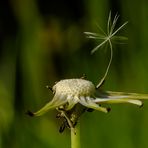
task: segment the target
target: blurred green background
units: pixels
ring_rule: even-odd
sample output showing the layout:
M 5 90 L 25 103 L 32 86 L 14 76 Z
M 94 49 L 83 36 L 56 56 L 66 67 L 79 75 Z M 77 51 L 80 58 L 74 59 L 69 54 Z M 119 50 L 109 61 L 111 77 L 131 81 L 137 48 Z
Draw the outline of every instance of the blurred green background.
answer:
M 139 1 L 119 0 L 79 0 L 71 1 L 65 0 L 61 1 L 55 0 L 8 0 L 0 2 L 0 148 L 70 148 L 70 131 L 68 130 L 61 134 L 58 131 L 60 123 L 55 117 L 57 112 L 51 111 L 42 117 L 31 118 L 24 114 L 28 109 L 35 111 L 42 107 L 47 102 L 52 99 L 53 95 L 44 87 L 47 85 L 54 85 L 55 81 L 66 78 L 78 78 L 86 73 L 88 79 L 97 84 L 105 72 L 108 60 L 108 53 L 103 50 L 97 51 L 94 55 L 90 55 L 90 51 L 98 44 L 94 41 L 87 39 L 83 33 L 85 31 L 89 31 L 98 32 L 97 23 L 105 30 L 109 12 L 111 9 L 113 17 L 118 12 L 120 15 L 118 26 L 128 20 L 128 25 L 118 34 L 127 36 L 129 38 L 126 44 L 118 45 L 114 44 L 114 55 L 112 64 L 106 82 L 104 86 L 104 90 L 108 90 L 132 92 L 148 93 L 148 25 L 148 1 L 144 0 Z M 148 148 L 148 101 L 144 101 L 144 108 L 140 108 L 130 105 L 112 105 L 112 110 L 108 115 L 97 111 L 84 114 L 81 118 L 81 134 L 82 148 L 88 148 L 92 147 L 101 148 Z

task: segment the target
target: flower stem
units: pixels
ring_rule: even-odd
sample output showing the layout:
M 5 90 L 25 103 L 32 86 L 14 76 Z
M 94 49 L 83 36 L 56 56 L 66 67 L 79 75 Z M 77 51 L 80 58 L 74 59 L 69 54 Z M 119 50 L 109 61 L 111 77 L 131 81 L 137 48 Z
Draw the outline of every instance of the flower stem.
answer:
M 73 131 L 71 128 L 71 148 L 81 148 L 80 139 L 80 123 L 78 123 Z

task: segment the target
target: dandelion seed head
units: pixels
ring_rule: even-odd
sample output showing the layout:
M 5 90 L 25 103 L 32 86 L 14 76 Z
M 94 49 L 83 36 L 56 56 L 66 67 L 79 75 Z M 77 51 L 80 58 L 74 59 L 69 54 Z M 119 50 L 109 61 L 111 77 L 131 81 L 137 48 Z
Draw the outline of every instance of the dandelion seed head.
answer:
M 83 79 L 64 79 L 66 80 L 62 80 L 57 83 L 53 86 L 53 92 L 54 90 L 55 94 L 64 95 L 69 96 L 67 95 L 74 96 L 92 96 L 90 95 L 94 94 L 95 90 L 95 85 L 90 81 Z

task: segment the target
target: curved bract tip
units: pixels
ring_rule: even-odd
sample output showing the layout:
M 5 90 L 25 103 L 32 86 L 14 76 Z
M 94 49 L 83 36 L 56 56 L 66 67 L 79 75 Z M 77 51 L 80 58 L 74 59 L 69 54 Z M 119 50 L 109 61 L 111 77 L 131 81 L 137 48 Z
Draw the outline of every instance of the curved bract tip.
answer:
M 31 117 L 35 116 L 34 115 L 34 113 L 28 110 L 28 111 L 25 113 Z

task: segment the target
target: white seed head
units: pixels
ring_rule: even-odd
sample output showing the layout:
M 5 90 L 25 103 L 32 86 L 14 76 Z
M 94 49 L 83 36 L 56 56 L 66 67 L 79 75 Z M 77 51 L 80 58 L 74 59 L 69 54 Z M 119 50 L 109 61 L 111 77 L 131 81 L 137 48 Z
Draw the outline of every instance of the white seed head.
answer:
M 95 91 L 95 87 L 93 83 L 87 80 L 83 79 L 64 79 L 66 80 L 62 80 L 57 83 L 53 86 L 53 90 L 55 93 L 55 94 L 75 96 L 89 96 L 93 95 Z

